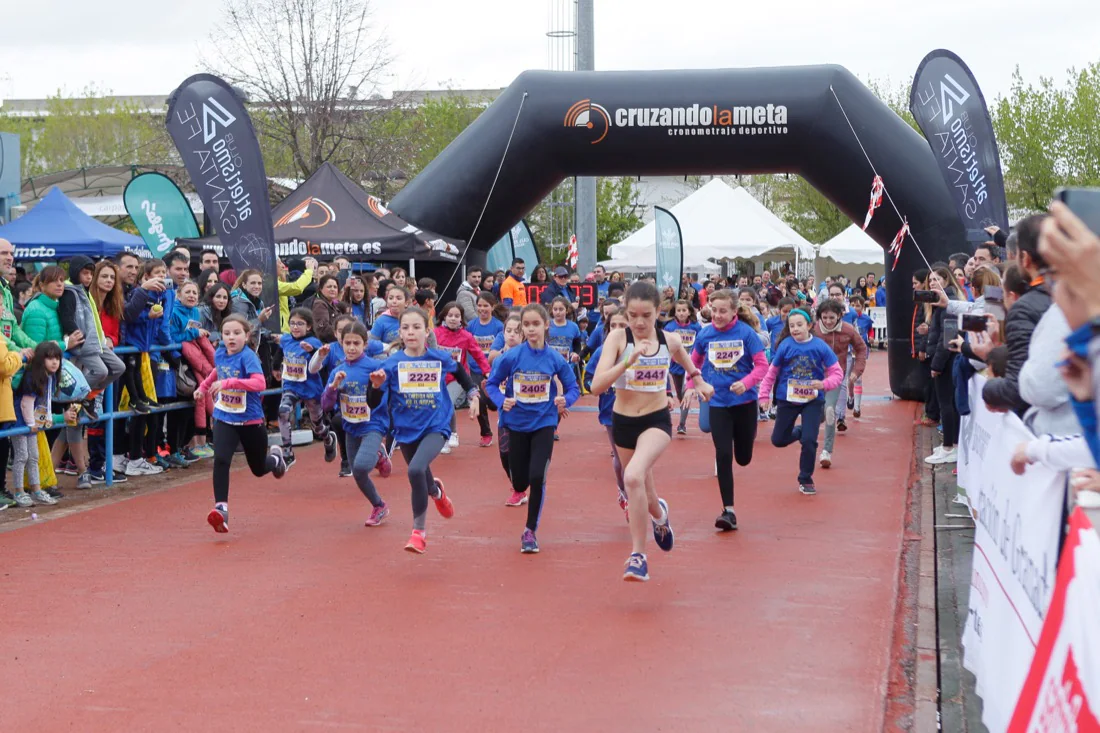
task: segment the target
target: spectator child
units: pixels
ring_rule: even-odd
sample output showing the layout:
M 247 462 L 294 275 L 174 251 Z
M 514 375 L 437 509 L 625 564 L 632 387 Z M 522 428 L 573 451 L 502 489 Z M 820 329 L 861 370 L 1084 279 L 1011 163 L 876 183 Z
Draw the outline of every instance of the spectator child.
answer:
M 194 372 L 197 382 L 202 382 L 213 369 L 215 356 L 214 349 L 209 339 L 209 331 L 202 327 L 202 316 L 198 307 L 199 291 L 198 285 L 192 281 L 187 281 L 177 289 L 177 301 L 170 318 L 170 341 L 181 344 L 183 356 Z M 205 429 L 207 425 L 207 416 L 213 412 L 213 402 L 209 397 L 205 400 L 195 399 L 195 425 L 198 431 L 193 452 L 202 457 L 212 457 L 214 451 L 206 447 Z
M 71 404 L 64 417 L 52 415 L 52 400 L 57 384 L 57 375 L 61 365 L 62 351 L 55 341 L 44 341 L 37 346 L 18 390 L 18 406 L 16 412 L 16 425 L 29 427 L 30 433 L 13 436 L 13 494 L 15 502 L 22 507 L 30 507 L 38 503 L 52 505 L 58 501 L 42 489 L 39 476 L 38 432 L 49 428 L 65 419 L 75 422 L 77 406 Z M 24 482 L 31 491 L 25 491 Z

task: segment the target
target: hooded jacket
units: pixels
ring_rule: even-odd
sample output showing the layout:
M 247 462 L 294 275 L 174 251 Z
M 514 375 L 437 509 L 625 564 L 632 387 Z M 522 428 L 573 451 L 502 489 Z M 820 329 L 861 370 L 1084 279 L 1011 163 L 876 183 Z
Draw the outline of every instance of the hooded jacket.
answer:
M 73 285 L 70 278 L 65 285 L 65 290 L 58 302 L 58 315 L 61 324 L 62 334 L 67 335 L 78 330 L 85 336 L 82 344 L 70 350 L 76 357 L 100 355 L 103 350 L 103 332 L 96 306 L 82 285 Z M 92 263 L 91 259 L 83 255 L 76 255 L 70 259 L 70 273 L 78 273 Z
M 849 346 L 855 353 L 850 377 L 857 379 L 862 375 L 865 369 L 868 350 L 866 343 L 852 324 L 841 320 L 837 329 L 830 332 L 825 331 L 819 320 L 814 327 L 813 335 L 825 342 L 832 349 L 843 369 L 846 363 Z
M 1065 338 L 1070 335 L 1071 329 L 1058 305 L 1052 305 L 1041 318 L 1033 331 L 1027 360 L 1020 371 L 1018 379 L 1020 397 L 1031 406 L 1025 416 L 1025 422 L 1035 435 L 1072 435 L 1080 432 L 1080 426 L 1070 401 L 1070 393 L 1056 366 L 1063 357 Z
M 468 323 L 477 319 L 477 301 L 480 294 L 479 290 L 473 286 L 467 281 L 463 281 L 458 287 L 456 297 L 456 301 L 463 312 L 464 318 Z
M 1022 418 L 1029 406 L 1020 393 L 1019 378 L 1020 372 L 1028 357 L 1033 333 L 1040 320 L 1053 302 L 1048 288 L 1041 280 L 1023 294 L 1009 310 L 1005 322 L 1005 342 L 1009 355 L 1004 378 L 989 379 L 983 388 L 982 397 L 990 407 L 1014 411 Z
M 2 300 L 3 310 L 0 314 L 0 331 L 10 346 L 20 349 L 36 347 L 36 343 L 24 333 L 16 317 L 16 312 L 14 308 L 14 301 L 10 286 L 4 279 L 0 277 L 0 300 Z

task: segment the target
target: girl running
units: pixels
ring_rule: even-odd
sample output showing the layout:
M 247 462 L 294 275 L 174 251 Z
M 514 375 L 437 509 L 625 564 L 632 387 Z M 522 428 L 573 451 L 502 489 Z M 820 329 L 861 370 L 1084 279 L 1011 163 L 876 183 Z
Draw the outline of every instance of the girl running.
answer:
M 331 462 L 335 456 L 335 438 L 328 438 L 330 431 L 324 418 L 320 402 L 323 389 L 323 384 L 319 375 L 309 372 L 308 365 L 312 353 L 322 348 L 322 342 L 313 334 L 314 314 L 306 308 L 297 308 L 290 312 L 288 324 L 291 333 L 280 336 L 280 345 L 283 353 L 282 374 L 282 395 L 278 411 L 278 420 L 284 457 L 288 468 L 294 464 L 295 458 L 292 447 L 291 420 L 299 403 L 303 404 L 308 412 L 315 437 L 324 441 L 326 461 Z
M 611 455 L 617 486 L 619 507 L 623 510 L 627 522 L 629 522 L 629 505 L 623 477 L 623 469 L 619 454 L 615 444 L 613 432 L 613 410 L 615 399 L 615 390 L 613 386 L 598 397 L 599 421 L 606 429 L 611 449 Z M 626 329 L 628 325 L 624 309 L 616 309 L 604 322 L 607 326 L 607 330 Z M 591 382 L 594 377 L 603 347 L 599 346 L 596 350 L 587 364 L 585 370 L 585 387 L 591 391 Z
M 870 345 L 874 336 L 874 323 L 872 317 L 865 312 L 871 301 L 865 301 L 859 297 L 853 297 L 850 302 L 851 310 L 843 316 L 844 320 L 852 324 L 862 337 L 865 344 L 868 348 L 867 356 L 868 360 L 871 354 Z M 853 416 L 858 420 L 861 416 L 861 408 L 863 392 L 862 374 L 852 381 L 852 387 L 849 391 L 847 407 L 853 411 Z M 849 352 L 846 371 L 851 374 L 853 367 L 853 354 Z
M 649 577 L 646 553 L 645 519 L 648 515 L 652 520 L 654 539 L 662 550 L 671 551 L 674 541 L 666 500 L 658 498 L 652 471 L 654 464 L 670 443 L 672 431 L 669 410 L 670 394 L 666 391 L 669 367 L 674 359 L 684 367 L 702 399 L 709 400 L 714 391 L 691 361 L 678 335 L 656 330 L 659 297 L 655 286 L 646 282 L 636 282 L 626 291 L 625 306 L 629 329 L 609 331 L 592 385 L 593 394 L 601 394 L 613 386 L 617 389 L 612 418 L 612 433 L 624 467 L 624 481 L 629 503 L 632 552 L 626 564 L 624 581 L 646 581 Z
M 369 474 L 379 463 L 379 453 L 385 436 L 389 430 L 389 413 L 384 392 L 373 409 L 369 405 L 369 385 L 376 382 L 376 389 L 382 385 L 381 377 L 371 377 L 383 367 L 382 363 L 366 355 L 369 333 L 364 324 L 355 320 L 340 331 L 343 359 L 334 369 L 321 399 L 321 408 L 331 410 L 338 405 L 344 428 L 347 450 L 352 466 L 352 474 L 360 490 L 372 505 L 372 512 L 365 522 L 367 527 L 380 525 L 390 513 L 388 507 L 379 494 Z
M 698 321 L 696 312 L 690 301 L 684 299 L 676 300 L 673 310 L 674 319 L 663 328 L 667 332 L 674 332 L 679 336 L 684 349 L 690 353 L 694 347 L 696 339 L 702 328 Z M 670 368 L 670 375 L 676 398 L 680 403 L 680 420 L 676 431 L 678 435 L 687 435 L 686 422 L 690 408 L 691 400 L 685 389 L 685 370 L 680 364 L 674 362 Z
M 827 300 L 817 307 L 818 321 L 814 330 L 814 335 L 826 343 L 836 356 L 839 365 L 848 362 L 845 379 L 850 386 L 861 378 L 865 368 L 868 351 L 867 346 L 852 324 L 843 320 L 843 307 L 834 300 Z M 832 464 L 832 457 L 837 429 L 837 409 L 844 379 L 835 389 L 826 390 L 824 398 L 824 419 L 825 431 L 824 446 L 818 459 L 822 468 L 830 468 Z M 854 361 L 849 355 L 849 351 L 854 352 Z
M 481 292 L 476 301 L 477 319 L 466 325 L 466 329 L 474 338 L 480 351 L 487 361 L 497 335 L 505 329 L 503 323 L 494 316 L 494 309 L 497 304 L 496 298 L 489 292 Z M 494 441 L 488 417 L 488 409 L 490 402 L 483 392 L 480 396 L 478 421 L 480 432 L 480 447 L 490 447 Z M 467 363 L 474 381 L 479 383 L 488 375 L 488 369 L 482 370 L 472 358 Z
M 394 286 L 389 289 L 385 296 L 387 309 L 376 317 L 375 321 L 370 333 L 371 337 L 387 345 L 400 341 L 400 317 L 409 304 L 410 296 L 408 291 L 400 286 Z
M 430 464 L 440 453 L 450 434 L 450 423 L 454 408 L 443 379 L 445 374 L 454 374 L 458 382 L 468 392 L 470 419 L 475 419 L 478 411 L 477 389 L 463 366 L 453 360 L 447 351 L 428 348 L 429 322 L 427 314 L 418 308 L 408 308 L 401 314 L 399 334 L 404 347 L 390 356 L 383 364 L 384 382 L 380 388 L 389 404 L 392 430 L 407 463 L 413 511 L 413 529 L 405 550 L 422 554 L 426 549 L 426 515 L 428 499 L 432 498 L 441 516 L 448 519 L 454 516 L 454 508 L 441 480 L 432 475 Z M 370 401 L 375 410 L 384 396 L 380 393 Z
M 438 348 L 449 352 L 454 360 L 464 366 L 472 360 L 477 366 L 478 373 L 483 374 L 489 372 L 489 364 L 482 352 L 474 336 L 466 330 L 462 308 L 456 301 L 448 302 L 440 311 L 441 324 L 434 329 Z M 447 390 L 456 408 L 463 402 L 465 392 L 452 375 L 447 375 Z M 451 423 L 451 436 L 441 452 L 447 454 L 459 446 L 456 415 L 452 412 Z M 481 409 L 479 400 L 479 414 Z
M 710 432 L 715 451 L 716 469 L 723 510 L 715 521 L 715 527 L 723 531 L 736 530 L 738 526 L 734 506 L 733 461 L 744 467 L 751 462 L 757 429 L 757 386 L 768 370 L 764 345 L 748 321 L 753 317 L 747 306 L 734 299 L 734 294 L 728 290 L 718 290 L 707 299 L 712 313 L 712 322 L 698 335 L 692 355 L 692 362 L 701 370 L 704 380 L 715 389 L 707 406 Z
M 521 538 L 521 552 L 527 554 L 540 552 L 536 535 L 543 502 L 546 476 L 553 451 L 554 433 L 559 420 L 559 413 L 568 409 L 579 397 L 579 388 L 571 367 L 559 353 L 547 347 L 546 340 L 550 319 L 544 307 L 538 304 L 528 304 L 520 312 L 524 343 L 495 359 L 485 390 L 496 406 L 502 410 L 502 424 L 509 430 L 510 452 L 509 468 L 514 492 L 523 494 L 530 489 L 527 522 Z M 558 394 L 555 376 L 561 382 L 563 394 Z
M 218 534 L 228 532 L 229 471 L 238 442 L 242 447 L 252 473 L 259 478 L 271 472 L 277 479 L 285 475 L 286 467 L 281 447 L 273 446 L 269 448 L 260 392 L 265 389 L 266 383 L 260 359 L 248 345 L 251 332 L 249 321 L 243 315 L 233 314 L 222 320 L 222 341 L 215 355 L 215 368 L 195 391 L 196 399 L 203 399 L 207 393 L 214 398 L 213 427 L 214 453 L 213 484 L 215 506 L 206 519 Z
M 787 325 L 781 335 L 781 342 L 759 390 L 761 405 L 767 409 L 773 385 L 777 387 L 778 400 L 776 419 L 772 435 L 772 444 L 781 448 L 797 441 L 801 442 L 800 467 L 798 477 L 800 492 L 807 495 L 816 494 L 813 478 L 818 432 L 822 421 L 824 400 L 823 392 L 838 387 L 844 376 L 834 353 L 826 344 L 811 333 L 811 318 L 805 310 L 793 309 L 788 317 Z M 800 426 L 794 425 L 800 414 L 803 420 Z

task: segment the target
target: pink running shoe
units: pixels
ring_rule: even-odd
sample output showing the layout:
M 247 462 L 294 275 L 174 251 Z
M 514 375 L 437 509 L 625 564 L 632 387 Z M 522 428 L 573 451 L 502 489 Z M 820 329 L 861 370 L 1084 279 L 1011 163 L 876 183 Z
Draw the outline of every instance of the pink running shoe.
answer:
M 365 526 L 371 527 L 381 525 L 390 513 L 387 505 L 384 504 L 373 508 L 371 514 L 365 522 Z
M 423 530 L 414 530 L 412 532 L 409 540 L 405 547 L 406 551 L 418 554 L 423 554 L 426 550 L 426 538 Z
M 481 436 L 479 443 L 479 447 L 486 448 L 492 446 L 493 442 L 493 436 L 491 435 Z
M 442 517 L 448 519 L 454 517 L 454 507 L 451 501 L 445 492 L 443 482 L 439 479 L 435 477 L 434 482 L 439 491 L 439 497 L 432 497 L 436 507 Z
M 528 503 L 529 498 L 526 492 L 519 492 L 513 491 L 510 498 L 505 503 L 506 506 L 513 507 L 518 507 Z
M 389 456 L 384 449 L 380 449 L 375 467 L 378 473 L 381 478 L 387 478 L 391 475 L 392 469 L 392 462 Z
M 207 518 L 208 522 L 217 533 L 228 533 L 228 513 L 216 508 L 210 511 Z

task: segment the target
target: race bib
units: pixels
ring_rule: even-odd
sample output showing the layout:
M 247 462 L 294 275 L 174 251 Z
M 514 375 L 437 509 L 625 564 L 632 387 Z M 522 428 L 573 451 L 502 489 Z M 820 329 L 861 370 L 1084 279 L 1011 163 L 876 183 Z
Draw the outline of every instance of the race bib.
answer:
M 669 364 L 665 357 L 656 356 L 654 357 L 640 357 L 634 365 L 626 370 L 626 389 L 633 391 L 648 392 L 662 392 L 666 390 Z
M 724 340 L 722 341 L 712 341 L 708 346 L 708 361 L 717 369 L 733 369 L 744 355 L 744 342 L 740 340 Z
M 811 380 L 798 380 L 790 379 L 787 383 L 787 401 L 794 403 L 807 403 L 817 398 L 818 390 L 811 386 Z
M 232 414 L 240 414 L 245 412 L 246 408 L 246 392 L 242 390 L 237 390 L 221 389 L 218 394 L 215 406 L 224 412 Z
M 34 410 L 34 419 L 37 426 L 40 430 L 48 429 L 52 424 L 52 418 L 48 409 L 44 404 L 40 406 L 36 406 Z
M 305 362 L 301 362 L 294 360 L 284 360 L 282 371 L 284 382 L 305 382 L 307 379 L 307 366 Z
M 475 338 L 478 346 L 482 352 L 486 355 L 490 353 L 492 344 L 496 336 L 479 336 Z
M 530 404 L 545 403 L 549 402 L 551 377 L 540 373 L 533 373 L 517 372 L 513 377 L 513 391 L 514 397 L 518 403 Z
M 448 350 L 453 360 L 457 363 L 462 363 L 463 349 L 460 347 L 448 347 Z
M 440 391 L 442 378 L 442 364 L 436 360 L 431 361 L 412 361 L 402 362 L 398 368 L 399 391 L 404 394 L 416 394 L 435 393 Z
M 685 330 L 679 330 L 675 333 L 680 337 L 683 347 L 690 352 L 694 344 L 696 337 L 696 331 L 689 329 Z
M 341 414 L 345 422 L 361 424 L 369 421 L 371 416 L 371 412 L 367 403 L 367 399 L 366 395 L 350 395 L 345 393 L 341 393 L 340 398 L 340 404 Z
M 568 361 L 570 357 L 571 353 L 571 347 L 568 345 L 564 345 L 556 344 L 552 346 L 553 350 L 560 354 Z
M 201 323 L 197 321 L 193 320 L 189 320 L 186 325 L 186 329 L 193 329 L 197 330 L 201 328 Z

